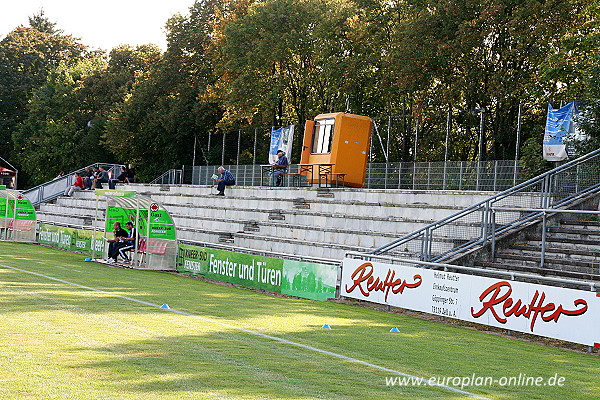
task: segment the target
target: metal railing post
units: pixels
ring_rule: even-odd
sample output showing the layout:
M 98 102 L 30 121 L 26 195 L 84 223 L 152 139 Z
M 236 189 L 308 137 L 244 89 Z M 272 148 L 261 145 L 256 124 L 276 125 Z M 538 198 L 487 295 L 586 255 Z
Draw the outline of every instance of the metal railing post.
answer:
M 492 207 L 491 212 L 491 260 L 495 262 L 496 256 L 496 212 Z
M 542 234 L 541 253 L 540 268 L 544 268 L 545 262 L 546 237 L 547 219 L 547 214 L 545 210 L 542 214 Z
M 493 187 L 493 191 L 496 191 L 497 189 L 497 185 L 498 167 L 498 160 L 495 160 L 494 163 L 494 172 Z

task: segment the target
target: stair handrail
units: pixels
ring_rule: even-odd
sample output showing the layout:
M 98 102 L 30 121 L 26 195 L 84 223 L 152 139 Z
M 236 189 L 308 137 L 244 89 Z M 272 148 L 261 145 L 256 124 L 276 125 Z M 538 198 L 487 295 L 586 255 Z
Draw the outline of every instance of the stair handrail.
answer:
M 421 240 L 419 260 L 424 261 L 443 261 L 456 254 L 482 244 L 491 238 L 494 233 L 490 231 L 492 207 L 494 203 L 520 193 L 533 185 L 542 183 L 542 190 L 540 194 L 541 208 L 557 208 L 568 204 L 575 199 L 562 199 L 558 202 L 550 203 L 550 190 L 552 186 L 551 178 L 562 172 L 596 158 L 600 155 L 600 148 L 589 153 L 570 161 L 555 168 L 481 201 L 460 211 L 426 226 L 366 253 L 366 254 L 381 255 L 388 253 L 392 250 L 416 240 Z M 480 224 L 482 233 L 479 238 L 468 240 L 464 243 L 434 257 L 431 250 L 434 231 L 446 226 L 455 221 L 472 215 L 477 212 L 481 212 Z M 524 216 L 512 222 L 512 227 L 522 224 L 531 220 L 531 216 Z M 596 184 L 590 188 L 586 188 L 584 192 L 588 194 L 600 191 L 600 185 Z M 411 257 L 404 253 L 403 257 Z M 506 230 L 505 225 L 500 228 Z
M 170 169 L 159 176 L 150 182 L 150 184 L 183 184 L 183 169 Z M 164 181 L 166 177 L 166 182 Z
M 93 168 L 103 166 L 113 177 L 117 177 L 123 164 L 97 163 L 93 164 L 89 165 L 68 173 L 61 177 L 59 177 L 26 190 L 22 192 L 31 202 L 33 206 L 55 199 L 64 193 L 65 189 L 73 183 L 74 173 L 83 171 L 86 168 Z

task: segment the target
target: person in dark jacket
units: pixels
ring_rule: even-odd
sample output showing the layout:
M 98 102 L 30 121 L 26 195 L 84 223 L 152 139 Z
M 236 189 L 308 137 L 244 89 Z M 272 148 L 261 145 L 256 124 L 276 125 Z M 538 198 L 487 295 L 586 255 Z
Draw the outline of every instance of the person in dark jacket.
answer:
M 217 169 L 220 174 L 220 178 L 219 178 L 214 181 L 218 182 L 217 186 L 218 192 L 216 195 L 220 196 L 224 196 L 224 191 L 226 186 L 231 186 L 235 185 L 235 179 L 232 173 L 224 168 L 225 167 L 221 166 Z

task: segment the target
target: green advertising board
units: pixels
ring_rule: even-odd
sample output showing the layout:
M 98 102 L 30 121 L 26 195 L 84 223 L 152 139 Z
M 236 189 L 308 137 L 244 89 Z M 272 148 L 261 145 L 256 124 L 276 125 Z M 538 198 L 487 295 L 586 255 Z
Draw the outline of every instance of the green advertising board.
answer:
M 106 216 L 106 223 L 105 228 L 106 232 L 113 232 L 113 222 L 119 221 L 123 227 L 126 222 L 131 222 L 135 225 L 137 217 L 138 221 L 138 230 L 142 235 L 158 239 L 169 239 L 176 240 L 176 235 L 175 226 L 169 214 L 164 209 L 151 210 L 139 209 L 127 207 L 119 205 L 111 205 L 107 207 Z
M 295 261 L 293 260 L 284 260 L 283 270 L 284 272 L 282 283 L 281 293 L 298 297 L 324 301 L 330 298 L 334 298 L 336 293 L 336 285 L 338 274 L 338 266 L 334 265 Z
M 177 260 L 177 271 L 201 276 L 219 281 L 237 284 L 248 287 L 305 298 L 317 300 L 324 300 L 335 297 L 338 266 L 279 259 L 190 245 L 179 244 Z
M 35 209 L 29 200 L 21 196 L 22 198 L 11 199 L 13 198 L 6 198 L 0 197 L 0 217 L 6 217 L 11 219 L 24 220 L 29 220 L 36 221 L 36 216 Z M 15 209 L 16 211 L 16 218 L 15 215 Z M 16 201 L 16 207 L 14 206 Z
M 86 252 L 90 252 L 94 243 L 94 231 L 81 229 L 71 228 L 41 223 L 39 226 L 38 240 L 40 244 L 44 244 L 53 247 L 71 251 Z M 102 252 L 105 242 L 101 234 L 97 233 L 95 245 L 96 247 L 95 252 Z

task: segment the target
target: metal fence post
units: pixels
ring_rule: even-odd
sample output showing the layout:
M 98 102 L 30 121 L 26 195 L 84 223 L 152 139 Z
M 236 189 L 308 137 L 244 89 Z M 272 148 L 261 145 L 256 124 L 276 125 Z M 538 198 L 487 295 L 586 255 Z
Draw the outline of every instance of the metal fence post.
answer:
M 225 154 L 226 138 L 226 134 L 224 131 L 223 135 L 222 144 L 222 151 L 221 164 L 222 166 L 225 162 Z
M 495 261 L 496 257 L 495 258 L 496 248 L 496 212 L 492 207 L 491 212 L 491 261 Z
M 496 191 L 497 189 L 497 185 L 498 167 L 498 160 L 495 160 L 494 163 L 494 172 L 493 187 L 493 191 Z
M 256 165 L 256 160 L 257 142 L 257 134 L 258 128 L 255 128 L 254 131 L 254 138 L 253 155 L 253 165 Z
M 461 161 L 460 163 L 459 180 L 459 186 L 458 190 L 462 190 L 463 173 L 464 167 L 464 161 Z
M 541 253 L 540 268 L 544 268 L 545 260 L 546 239 L 547 217 L 546 211 L 542 211 L 542 234 Z
M 237 148 L 236 161 L 236 165 L 239 165 L 240 152 L 241 140 L 241 134 L 242 130 L 240 129 L 238 129 L 238 139 Z

